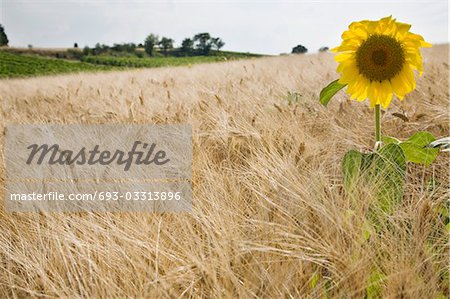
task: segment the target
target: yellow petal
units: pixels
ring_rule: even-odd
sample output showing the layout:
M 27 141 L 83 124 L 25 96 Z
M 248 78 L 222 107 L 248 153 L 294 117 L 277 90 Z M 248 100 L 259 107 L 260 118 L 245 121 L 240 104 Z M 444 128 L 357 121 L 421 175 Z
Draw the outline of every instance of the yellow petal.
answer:
M 352 57 L 354 57 L 354 53 L 347 53 L 347 52 L 339 54 L 334 57 L 334 60 L 339 63 L 339 62 L 343 62 L 350 59 L 350 60 L 355 58 Z
M 360 102 L 365 100 L 368 96 L 368 86 L 370 85 L 370 81 L 364 77 L 362 76 L 360 76 L 359 83 L 359 91 L 357 95 L 357 100 L 360 101 Z
M 414 69 L 419 71 L 420 76 L 422 75 L 423 71 L 423 67 L 422 58 L 420 54 L 421 53 L 417 53 L 409 52 L 407 50 L 406 57 L 406 62 Z
M 359 38 L 366 39 L 368 36 L 367 28 L 367 24 L 365 21 L 362 21 L 358 22 L 353 22 L 348 26 L 349 30 L 343 33 L 345 34 L 349 34 L 349 38 L 351 36 L 355 36 Z
M 398 22 L 396 22 L 397 31 L 396 32 L 396 38 L 401 41 L 403 40 L 411 27 L 411 25 L 409 24 Z
M 340 63 L 339 64 L 336 70 L 337 70 L 338 73 L 342 73 L 344 69 L 345 68 L 349 66 L 349 65 L 353 63 L 352 61 L 344 61 Z
M 359 74 L 359 72 L 356 66 L 356 64 L 352 64 L 348 66 L 343 68 L 342 73 L 342 75 L 338 82 L 342 84 L 347 84 L 358 78 Z
M 358 84 L 357 86 L 358 80 L 353 80 L 355 81 L 350 82 L 347 87 L 346 92 L 350 95 L 350 99 L 352 100 L 356 98 L 358 90 Z
M 371 81 L 368 87 L 368 99 L 369 97 L 371 107 L 375 107 L 376 104 L 379 104 L 378 98 L 379 84 L 380 86 L 379 82 Z
M 387 108 L 392 100 L 393 94 L 391 83 L 387 80 L 385 80 L 380 83 L 379 100 L 383 108 Z
M 432 44 L 425 41 L 421 41 L 421 47 L 432 47 Z
M 351 95 L 351 99 L 355 99 L 359 101 L 364 101 L 367 97 L 367 92 L 368 80 L 366 79 L 361 75 L 359 75 L 357 79 L 356 79 L 350 83 L 349 84 L 347 88 L 347 93 Z
M 432 45 L 424 40 L 422 36 L 418 34 L 413 34 L 415 33 L 408 32 L 406 35 L 404 40 L 402 41 L 406 44 L 413 45 L 416 47 L 431 47 Z
M 340 46 L 330 49 L 330 52 L 339 52 L 340 50 Z
M 375 33 L 380 34 L 389 35 L 393 35 L 397 29 L 395 25 L 395 19 L 391 19 L 393 18 L 391 16 L 380 19 L 377 23 L 375 29 Z
M 356 39 L 352 40 L 346 40 L 341 43 L 341 45 L 331 50 L 333 52 L 341 52 L 350 51 L 354 52 L 357 51 L 357 50 L 362 43 L 362 40 Z
M 412 71 L 410 67 L 406 67 L 405 65 L 405 71 L 402 72 L 406 82 L 407 82 L 410 91 L 414 90 L 416 88 L 416 84 L 414 76 L 414 72 Z
M 401 100 L 405 97 L 405 95 L 413 90 L 415 86 L 414 76 L 413 72 L 409 66 L 405 66 L 402 70 L 398 75 L 391 79 L 391 85 L 396 96 Z

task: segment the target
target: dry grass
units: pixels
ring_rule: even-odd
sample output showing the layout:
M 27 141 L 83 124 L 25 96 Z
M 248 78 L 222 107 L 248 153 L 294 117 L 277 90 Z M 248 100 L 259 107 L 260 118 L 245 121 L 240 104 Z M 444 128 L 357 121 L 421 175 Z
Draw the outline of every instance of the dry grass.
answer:
M 373 146 L 373 111 L 365 104 L 349 101 L 343 92 L 326 109 L 318 104 L 317 95 L 322 86 L 336 77 L 331 54 L 302 56 L 278 57 L 187 67 L 99 74 L 84 74 L 43 78 L 0 81 L 1 127 L 9 123 L 191 123 L 193 127 L 194 160 L 193 171 L 194 211 L 190 214 L 113 213 L 87 214 L 7 213 L 0 209 L 0 297 L 192 297 L 219 298 L 223 297 L 266 298 L 309 297 L 362 298 L 370 283 L 369 276 L 376 271 L 385 275 L 380 284 L 382 296 L 390 298 L 431 298 L 449 295 L 448 274 L 448 236 L 437 210 L 448 201 L 448 156 L 441 156 L 432 167 L 411 167 L 405 199 L 392 216 L 388 216 L 366 242 L 362 237 L 364 228 L 368 225 L 367 208 L 374 199 L 362 184 L 359 194 L 345 194 L 342 189 L 340 166 L 342 157 L 348 149 L 364 149 Z M 418 130 L 428 130 L 438 136 L 449 135 L 448 46 L 436 46 L 425 52 L 425 74 L 418 82 L 418 88 L 401 103 L 397 102 L 382 116 L 384 134 L 405 138 Z M 433 176 L 440 182 L 430 193 L 426 187 L 426 181 Z M 296 101 L 288 105 L 288 91 L 297 91 Z M 0 188 L 4 195 L 4 166 L 0 170 Z M 409 120 L 405 121 L 392 113 L 403 113 Z M 313 287 L 312 280 L 318 277 L 317 285 Z

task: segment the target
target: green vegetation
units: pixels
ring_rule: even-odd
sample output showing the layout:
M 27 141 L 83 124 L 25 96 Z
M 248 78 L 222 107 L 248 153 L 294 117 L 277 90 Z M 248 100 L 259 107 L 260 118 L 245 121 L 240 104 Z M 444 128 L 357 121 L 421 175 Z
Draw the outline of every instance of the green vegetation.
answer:
M 0 46 L 7 46 L 9 42 L 9 41 L 5 32 L 4 28 L 0 23 Z
M 163 54 L 165 55 L 163 56 L 167 56 L 168 50 L 173 48 L 173 46 L 174 40 L 170 38 L 164 37 L 163 36 L 159 44 Z
M 143 44 L 127 43 L 108 45 L 97 43 L 94 48 L 85 47 L 81 50 L 75 42 L 73 48 L 63 49 L 36 49 L 29 45 L 28 49 L 7 47 L 8 41 L 3 28 L 0 24 L 0 46 L 5 46 L 0 51 L 0 78 L 22 77 L 84 71 L 98 71 L 129 68 L 147 68 L 189 65 L 197 63 L 206 63 L 262 56 L 257 54 L 237 52 L 220 51 L 225 44 L 220 37 L 213 37 L 208 33 L 200 33 L 191 38 L 185 38 L 179 48 L 174 48 L 174 40 L 168 37 L 160 37 L 154 34 L 149 34 Z
M 191 38 L 185 38 L 179 47 L 174 46 L 175 42 L 172 38 L 166 37 L 160 37 L 157 35 L 152 33 L 147 36 L 143 44 L 128 43 L 116 44 L 112 46 L 97 43 L 93 48 L 85 47 L 83 50 L 83 55 L 126 56 L 147 57 L 170 56 L 174 57 L 197 56 L 207 56 L 216 55 L 223 52 L 221 50 L 226 43 L 221 38 L 217 37 L 212 37 L 208 32 L 197 34 Z
M 235 52 L 225 52 L 215 53 L 211 56 L 165 57 L 160 56 L 148 58 L 139 58 L 135 56 L 122 57 L 99 55 L 80 56 L 81 61 L 43 57 L 38 55 L 30 55 L 14 53 L 15 52 L 0 51 L 0 78 L 25 77 L 43 75 L 50 75 L 63 73 L 91 71 L 120 70 L 126 68 L 150 68 L 170 66 L 180 66 L 201 63 L 208 63 L 253 57 L 258 57 L 261 55 Z
M 298 45 L 293 48 L 291 53 L 294 54 L 302 54 L 307 53 L 308 49 L 304 46 L 302 45 Z
M 144 67 L 152 68 L 157 67 L 174 66 L 191 65 L 189 64 L 203 63 L 220 62 L 229 60 L 253 57 L 258 57 L 260 55 L 235 52 L 220 52 L 221 55 L 201 56 L 175 57 L 170 56 L 166 57 L 139 58 L 135 57 L 125 57 L 105 56 L 101 55 L 95 56 L 83 56 L 81 60 L 88 63 L 110 66 L 135 68 Z
M 148 55 L 153 56 L 154 54 L 154 48 L 159 42 L 159 38 L 158 36 L 154 34 L 151 34 L 147 36 L 147 37 L 144 44 L 145 46 L 145 51 Z
M 2 62 L 0 65 L 0 78 L 19 77 L 23 77 L 41 75 L 49 75 L 61 73 L 91 71 L 98 71 L 112 69 L 111 67 L 102 65 L 94 65 L 88 63 L 41 57 L 16 54 L 9 53 L 4 51 L 0 51 L 0 61 Z
M 194 47 L 193 49 L 194 43 L 194 41 L 193 40 L 189 38 L 185 38 L 182 42 L 180 49 L 180 52 L 184 54 L 186 56 L 191 56 L 194 51 Z
M 203 63 L 223 61 L 227 58 L 220 56 L 205 56 L 183 57 L 159 57 L 147 58 L 125 57 L 101 56 L 83 56 L 82 61 L 89 63 L 109 66 L 128 67 L 136 68 L 141 67 L 145 67 L 152 68 L 156 67 L 175 66 L 187 65 L 197 63 Z

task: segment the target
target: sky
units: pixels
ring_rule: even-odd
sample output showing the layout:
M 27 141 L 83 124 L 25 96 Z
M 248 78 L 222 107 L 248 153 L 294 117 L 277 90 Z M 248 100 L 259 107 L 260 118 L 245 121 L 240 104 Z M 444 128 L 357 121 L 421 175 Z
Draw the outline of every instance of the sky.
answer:
M 10 46 L 25 47 L 30 44 L 36 47 L 71 47 L 76 41 L 80 47 L 93 46 L 97 43 L 109 44 L 128 42 L 141 43 L 150 32 L 175 39 L 175 45 L 179 45 L 184 38 L 192 36 L 200 32 L 208 32 L 213 36 L 221 37 L 225 43 L 224 50 L 272 54 L 289 53 L 294 46 L 301 44 L 305 46 L 312 52 L 323 46 L 333 47 L 339 44 L 341 34 L 351 22 L 365 19 L 374 20 L 391 15 L 399 21 L 412 24 L 411 31 L 423 35 L 426 40 L 432 43 L 448 43 L 448 4 L 446 0 L 432 1 L 325 1 L 248 0 L 242 1 L 223 1 L 211 0 L 207 1 L 97 0 L 84 1 L 78 0 L 0 0 L 0 23 L 4 26 L 10 42 Z

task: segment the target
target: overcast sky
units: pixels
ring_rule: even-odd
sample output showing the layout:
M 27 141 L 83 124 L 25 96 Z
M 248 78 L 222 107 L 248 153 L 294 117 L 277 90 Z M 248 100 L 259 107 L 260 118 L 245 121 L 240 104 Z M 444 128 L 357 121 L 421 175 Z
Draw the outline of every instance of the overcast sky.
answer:
M 297 44 L 302 44 L 313 52 L 322 46 L 334 47 L 339 43 L 341 34 L 347 27 L 350 22 L 365 19 L 378 19 L 385 16 L 392 15 L 400 21 L 412 24 L 412 31 L 423 35 L 427 41 L 434 43 L 448 42 L 448 4 L 447 0 L 433 1 L 313 1 L 284 1 L 280 0 L 238 1 L 142 1 L 112 1 L 100 0 L 82 1 L 78 0 L 36 1 L 0 0 L 0 23 L 4 25 L 11 46 L 26 46 L 31 43 L 34 47 L 71 47 L 75 41 L 82 47 L 86 45 L 93 46 L 98 42 L 108 44 L 127 42 L 141 43 L 149 33 L 172 37 L 178 46 L 184 37 L 191 37 L 198 32 L 208 32 L 212 35 L 220 37 L 226 42 L 224 49 L 229 50 L 273 54 L 288 52 Z

